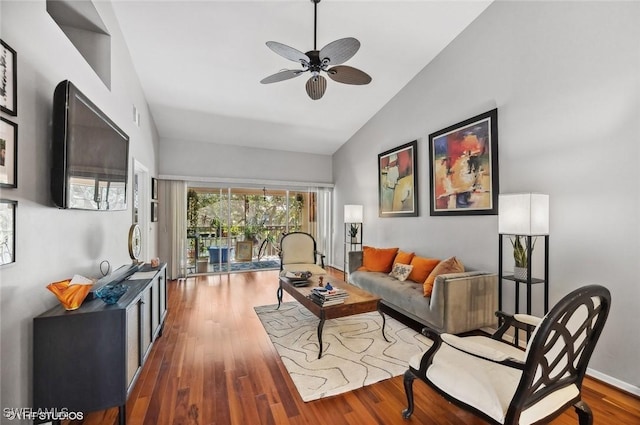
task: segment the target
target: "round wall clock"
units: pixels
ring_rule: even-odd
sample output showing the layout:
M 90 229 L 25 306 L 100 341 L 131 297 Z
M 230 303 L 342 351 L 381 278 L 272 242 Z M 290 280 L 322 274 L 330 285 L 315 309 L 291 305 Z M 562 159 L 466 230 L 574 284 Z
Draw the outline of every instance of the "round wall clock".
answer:
M 140 227 L 136 224 L 132 224 L 129 231 L 128 242 L 128 246 L 130 258 L 135 261 L 137 261 L 140 255 L 141 247 L 141 232 Z

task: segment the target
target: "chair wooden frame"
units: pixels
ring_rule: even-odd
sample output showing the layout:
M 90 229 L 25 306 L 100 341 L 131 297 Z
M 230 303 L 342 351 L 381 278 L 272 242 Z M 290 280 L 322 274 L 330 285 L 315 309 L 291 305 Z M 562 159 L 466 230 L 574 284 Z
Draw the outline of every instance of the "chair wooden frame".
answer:
M 575 290 L 560 300 L 542 320 L 532 335 L 524 362 L 511 359 L 496 361 L 480 356 L 484 360 L 490 361 L 523 371 L 504 418 L 504 422 L 499 422 L 485 413 L 444 392 L 427 377 L 427 370 L 432 364 L 434 357 L 444 342 L 440 335 L 427 328 L 423 329 L 423 334 L 435 342 L 421 359 L 419 369 L 409 368 L 404 374 L 404 386 L 407 398 L 408 406 L 402 413 L 406 420 L 412 415 L 414 409 L 413 392 L 413 382 L 416 377 L 425 382 L 450 402 L 476 415 L 493 424 L 519 424 L 521 413 L 552 393 L 573 384 L 581 391 L 582 383 L 591 355 L 600 336 L 610 310 L 611 296 L 607 289 L 598 285 L 590 285 Z M 587 403 L 581 400 L 579 391 L 577 396 L 567 402 L 560 408 L 537 420 L 536 424 L 546 423 L 561 414 L 569 407 L 574 406 L 580 425 L 592 425 L 593 415 Z M 513 327 L 524 329 L 532 325 L 516 320 L 517 316 L 496 312 L 502 324 L 491 338 L 502 342 L 506 331 Z M 573 312 L 584 306 L 588 311 L 587 317 L 577 329 L 573 330 L 567 326 Z M 565 342 L 560 352 L 552 352 L 559 342 Z

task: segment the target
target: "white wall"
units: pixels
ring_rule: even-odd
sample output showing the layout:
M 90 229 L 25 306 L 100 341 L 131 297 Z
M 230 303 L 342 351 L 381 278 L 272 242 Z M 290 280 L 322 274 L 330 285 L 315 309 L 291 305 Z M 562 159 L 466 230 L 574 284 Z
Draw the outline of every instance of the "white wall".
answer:
M 269 181 L 310 182 L 319 183 L 330 183 L 332 179 L 332 156 L 326 155 L 291 152 L 274 150 L 232 146 L 228 145 L 184 140 L 171 140 L 162 138 L 160 142 L 160 162 L 159 167 L 161 175 L 209 178 L 214 177 L 230 179 L 253 179 Z M 211 136 L 214 142 L 219 136 L 213 132 Z
M 157 133 L 148 113 L 145 100 L 109 3 L 94 2 L 111 35 L 112 83 L 109 91 L 47 13 L 45 1 L 1 1 L 1 38 L 18 52 L 18 117 L 5 116 L 18 124 L 18 189 L 2 189 L 1 197 L 18 201 L 16 263 L 0 268 L 1 344 L 1 383 L 0 404 L 2 408 L 31 406 L 32 319 L 57 304 L 56 298 L 45 288 L 48 283 L 68 278 L 76 273 L 91 277 L 100 276 L 99 263 L 106 258 L 114 268 L 130 262 L 127 247 L 128 229 L 132 221 L 131 202 L 127 211 L 109 212 L 62 210 L 52 207 L 49 194 L 49 177 L 52 99 L 55 85 L 68 78 L 130 136 L 130 156 L 146 165 L 152 175 L 157 175 Z M 142 125 L 139 129 L 132 122 L 132 104 L 137 106 L 142 115 Z M 152 233 L 150 256 L 155 256 L 155 228 Z
M 612 291 L 612 312 L 590 365 L 594 374 L 640 395 L 640 370 L 636 361 L 640 356 L 640 316 L 636 314 L 640 297 L 640 246 L 640 196 L 638 170 L 640 147 L 640 3 L 624 2 L 495 2 L 334 155 L 335 221 L 341 224 L 343 205 L 353 203 L 365 205 L 364 244 L 397 247 L 440 258 L 455 255 L 472 268 L 497 271 L 497 216 L 429 217 L 428 134 L 488 110 L 498 107 L 500 188 L 502 193 L 530 191 L 549 194 L 551 203 L 550 264 L 550 305 L 574 288 L 589 283 L 602 283 Z M 377 154 L 418 138 L 420 216 L 416 218 L 377 218 Z M 337 266 L 342 264 L 343 228 L 338 225 L 334 244 Z M 534 291 L 534 309 L 540 311 L 541 293 Z M 504 298 L 514 300 L 511 287 Z

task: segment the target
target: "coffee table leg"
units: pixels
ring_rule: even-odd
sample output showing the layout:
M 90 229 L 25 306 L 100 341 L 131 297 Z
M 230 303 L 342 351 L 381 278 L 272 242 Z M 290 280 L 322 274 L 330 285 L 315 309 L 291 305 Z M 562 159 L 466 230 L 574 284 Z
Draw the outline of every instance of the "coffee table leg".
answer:
M 279 288 L 278 286 L 277 293 L 278 305 L 277 309 L 279 309 L 280 306 L 282 301 L 283 293 L 282 283 L 279 283 Z
M 319 350 L 318 359 L 320 359 L 322 355 L 323 349 L 322 334 L 325 321 L 324 317 L 321 317 L 320 320 L 317 331 L 319 344 Z
M 386 320 L 385 316 L 379 305 L 378 306 L 378 311 L 379 313 L 382 317 L 383 322 L 382 329 L 383 338 L 384 338 L 386 342 L 390 342 L 387 338 L 384 331 L 385 330 Z

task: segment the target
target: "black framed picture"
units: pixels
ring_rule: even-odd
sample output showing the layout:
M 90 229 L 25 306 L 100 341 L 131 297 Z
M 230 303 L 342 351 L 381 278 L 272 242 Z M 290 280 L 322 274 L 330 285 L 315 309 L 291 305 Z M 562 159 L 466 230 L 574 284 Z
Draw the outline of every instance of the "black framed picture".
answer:
M 157 222 L 158 220 L 158 203 L 156 202 L 151 202 L 151 222 Z
M 4 199 L 0 199 L 0 266 L 16 262 L 15 250 L 16 246 L 16 215 L 17 201 L 8 200 Z
M 0 38 L 0 110 L 10 115 L 17 116 L 17 53 Z
M 17 165 L 18 167 L 17 155 L 18 125 L 4 118 L 0 117 L 0 187 L 17 188 Z
M 497 207 L 499 190 L 498 167 L 498 134 L 497 109 L 493 109 L 429 135 L 430 199 L 430 216 L 455 215 L 495 215 L 498 211 Z
M 379 216 L 380 217 L 414 217 L 418 215 L 417 158 L 417 140 L 408 143 L 382 153 L 378 155 Z
M 152 178 L 151 181 L 151 198 L 154 200 L 158 200 L 158 181 L 156 178 Z

